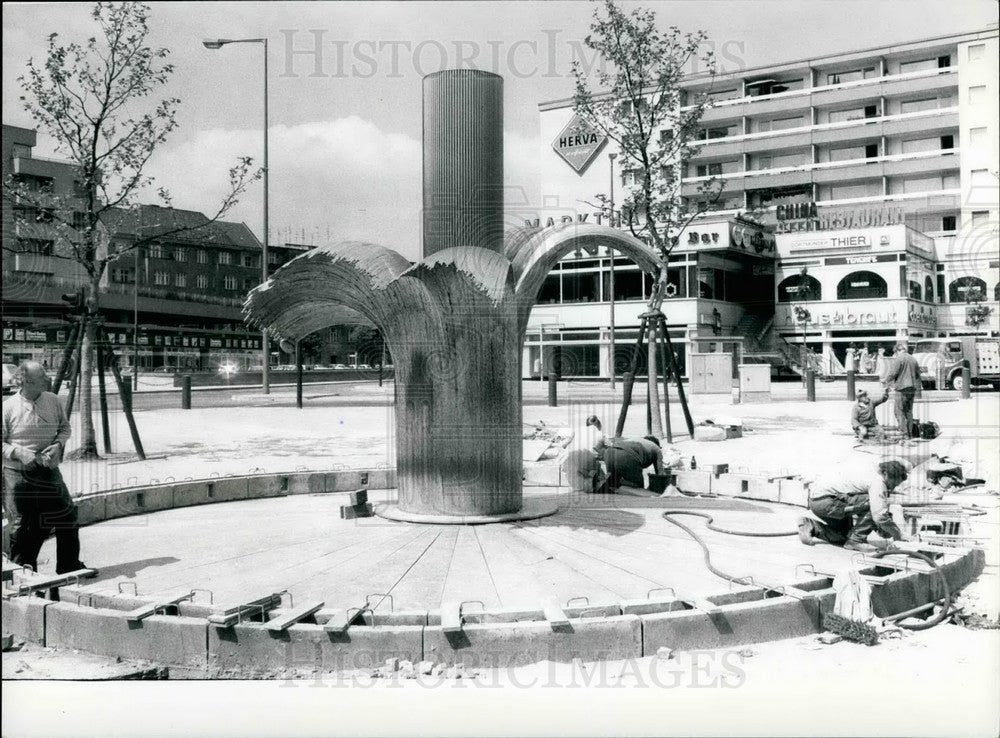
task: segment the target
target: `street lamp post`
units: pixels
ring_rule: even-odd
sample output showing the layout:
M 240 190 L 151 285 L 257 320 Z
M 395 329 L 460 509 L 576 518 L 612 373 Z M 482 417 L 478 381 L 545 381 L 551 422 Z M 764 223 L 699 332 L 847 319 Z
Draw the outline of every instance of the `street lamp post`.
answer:
M 610 276 L 609 281 L 610 303 L 610 389 L 615 390 L 615 293 L 614 266 L 615 254 L 613 249 L 609 247 L 610 263 Z M 614 227 L 614 163 L 617 153 L 609 153 L 610 192 L 609 203 L 609 225 Z
M 263 228 L 262 251 L 262 284 L 268 280 L 269 234 L 269 172 L 268 149 L 269 140 L 268 129 L 268 38 L 249 38 L 247 39 L 204 39 L 203 44 L 206 48 L 216 50 L 227 44 L 242 43 L 262 43 L 264 55 L 263 64 L 264 92 L 263 103 L 264 125 L 263 165 Z M 269 342 L 266 329 L 262 329 L 262 382 L 264 394 L 269 394 L 270 390 L 269 371 L 269 361 L 270 357 Z

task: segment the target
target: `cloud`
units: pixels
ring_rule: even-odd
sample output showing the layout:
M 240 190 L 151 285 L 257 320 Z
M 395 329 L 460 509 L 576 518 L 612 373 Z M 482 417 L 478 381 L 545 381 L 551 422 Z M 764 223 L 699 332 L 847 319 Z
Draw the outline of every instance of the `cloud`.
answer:
M 272 126 L 269 141 L 269 204 L 271 241 L 319 244 L 346 239 L 364 239 L 395 248 L 409 258 L 416 258 L 420 244 L 421 142 L 403 134 L 383 132 L 373 123 L 354 116 L 329 121 Z M 170 190 L 175 206 L 212 213 L 226 191 L 228 170 L 240 156 L 252 156 L 256 166 L 261 165 L 263 143 L 260 129 L 214 129 L 197 132 L 194 136 L 170 144 L 158 152 L 150 168 L 158 184 Z M 262 231 L 262 183 L 257 183 L 225 218 L 244 222 L 259 235 Z

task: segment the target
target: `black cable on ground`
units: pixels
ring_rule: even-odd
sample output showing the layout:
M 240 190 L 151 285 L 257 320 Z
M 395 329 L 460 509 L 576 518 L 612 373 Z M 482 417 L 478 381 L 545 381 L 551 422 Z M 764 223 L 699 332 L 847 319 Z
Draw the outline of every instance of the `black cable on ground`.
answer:
M 734 583 L 746 583 L 751 579 L 747 576 L 739 577 L 733 576 L 715 567 L 712 563 L 708 547 L 699 535 L 695 533 L 692 529 L 669 516 L 682 514 L 697 516 L 708 520 L 708 528 L 717 532 L 733 535 L 759 537 L 774 537 L 792 535 L 796 535 L 798 530 L 790 532 L 764 533 L 745 531 L 737 531 L 719 528 L 712 525 L 713 517 L 707 513 L 689 510 L 667 510 L 662 513 L 664 519 L 682 529 L 702 548 L 704 560 L 707 567 L 712 573 L 721 578 Z
M 905 625 L 901 622 L 897 623 L 900 627 L 914 631 L 921 631 L 931 628 L 943 621 L 950 613 L 952 602 L 952 595 L 944 573 L 932 558 L 921 553 L 913 551 L 903 551 L 896 549 L 890 548 L 883 551 L 879 551 L 872 554 L 873 558 L 881 558 L 887 555 L 904 553 L 909 556 L 922 560 L 929 564 L 937 574 L 941 582 L 944 593 L 941 611 L 933 617 L 925 621 L 910 625 Z

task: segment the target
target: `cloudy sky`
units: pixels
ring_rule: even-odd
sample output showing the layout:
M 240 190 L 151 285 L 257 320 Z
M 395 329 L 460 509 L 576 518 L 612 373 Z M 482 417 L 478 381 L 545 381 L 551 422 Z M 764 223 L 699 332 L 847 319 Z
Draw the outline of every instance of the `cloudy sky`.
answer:
M 362 238 L 392 246 L 413 259 L 419 252 L 421 76 L 444 68 L 475 67 L 505 76 L 505 183 L 531 203 L 538 203 L 538 102 L 571 96 L 570 62 L 588 30 L 593 6 L 588 2 L 525 2 L 155 3 L 151 13 L 151 43 L 169 48 L 176 69 L 167 92 L 181 98 L 180 126 L 152 161 L 151 172 L 171 192 L 176 206 L 210 212 L 225 190 L 226 172 L 238 155 L 260 156 L 262 145 L 262 47 L 236 44 L 213 52 L 202 47 L 202 38 L 269 37 L 270 51 L 271 241 L 321 243 L 329 239 Z M 642 2 L 656 10 L 662 24 L 707 31 L 724 71 L 981 28 L 997 21 L 996 0 L 700 0 L 696 2 Z M 29 57 L 43 58 L 47 35 L 55 31 L 68 40 L 82 40 L 94 32 L 87 4 L 3 4 L 3 123 L 32 126 L 19 104 L 17 79 Z M 229 216 L 261 232 L 261 198 L 259 185 Z M 56 155 L 51 141 L 40 140 L 36 155 Z

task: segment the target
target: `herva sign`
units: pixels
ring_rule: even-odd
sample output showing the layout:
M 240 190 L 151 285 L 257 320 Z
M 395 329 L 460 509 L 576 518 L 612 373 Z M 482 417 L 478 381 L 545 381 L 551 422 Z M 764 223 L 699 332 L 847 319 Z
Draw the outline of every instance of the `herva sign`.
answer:
M 607 136 L 600 132 L 577 115 L 573 117 L 552 143 L 553 150 L 572 168 L 579 174 L 584 171 L 607 140 Z

